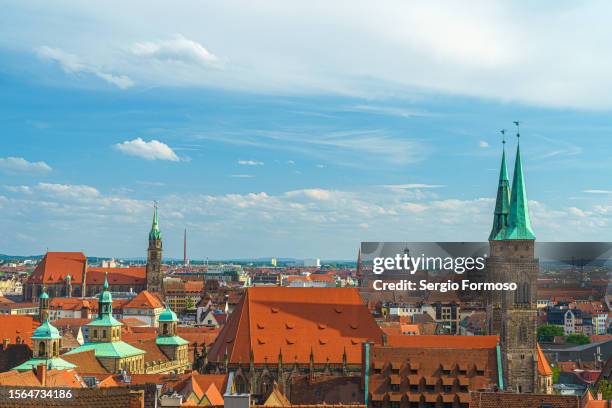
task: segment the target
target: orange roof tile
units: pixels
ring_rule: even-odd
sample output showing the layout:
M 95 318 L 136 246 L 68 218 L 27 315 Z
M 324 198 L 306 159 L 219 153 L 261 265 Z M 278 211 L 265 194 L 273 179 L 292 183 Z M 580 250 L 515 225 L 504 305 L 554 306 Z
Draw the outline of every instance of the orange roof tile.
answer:
M 499 341 L 499 336 L 478 336 L 432 335 L 406 336 L 404 335 L 392 335 L 388 337 L 387 342 L 388 346 L 407 347 L 434 348 L 467 349 L 484 349 L 495 348 Z
M 85 270 L 87 261 L 85 255 L 81 252 L 47 252 L 28 279 L 29 282 L 34 283 L 52 284 L 55 283 L 64 283 L 67 275 L 71 275 L 73 284 L 81 284 L 83 280 L 83 273 Z
M 106 272 L 108 275 L 107 277 L 109 285 L 142 285 L 146 283 L 146 267 L 142 266 L 136 267 L 114 268 L 92 267 L 88 268 L 87 273 L 87 284 L 103 284 Z
M 61 356 L 64 360 L 77 366 L 75 370 L 80 373 L 94 374 L 105 373 L 109 372 L 103 367 L 99 361 L 95 356 L 95 350 L 88 350 L 86 351 L 80 352 L 72 354 L 65 354 Z
M 0 340 L 9 339 L 9 344 L 16 344 L 18 338 L 25 344 L 31 346 L 31 337 L 34 331 L 40 324 L 30 315 L 0 315 Z
M 248 289 L 211 348 L 209 356 L 209 361 L 222 361 L 226 348 L 230 363 L 249 363 L 251 349 L 256 364 L 271 363 L 278 361 L 279 350 L 282 351 L 284 362 L 309 364 L 311 349 L 316 363 L 341 363 L 344 350 L 346 350 L 348 364 L 361 364 L 361 343 L 365 341 L 381 342 L 382 332 L 363 303 L 357 288 L 303 288 L 281 287 L 253 287 Z
M 162 308 L 163 305 L 157 296 L 147 291 L 148 290 L 143 290 L 136 296 L 126 303 L 123 307 L 126 308 L 149 309 Z
M 538 374 L 541 376 L 552 376 L 553 373 L 551 368 L 539 344 L 537 344 L 538 364 Z

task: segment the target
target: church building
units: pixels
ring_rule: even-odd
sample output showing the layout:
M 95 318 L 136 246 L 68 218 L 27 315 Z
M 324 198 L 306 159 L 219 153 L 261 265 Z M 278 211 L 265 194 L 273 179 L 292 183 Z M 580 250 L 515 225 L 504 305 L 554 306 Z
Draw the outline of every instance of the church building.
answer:
M 154 205 L 153 220 L 148 239 L 147 262 L 146 266 L 119 267 L 92 267 L 88 265 L 87 257 L 81 252 L 47 252 L 29 277 L 24 287 L 24 300 L 34 302 L 42 292 L 42 288 L 46 287 L 47 295 L 54 297 L 90 297 L 95 296 L 102 291 L 105 278 L 108 274 L 109 291 L 116 292 L 140 292 L 146 290 L 163 298 L 162 247 L 162 238 L 159 226 L 157 205 Z
M 535 234 L 531 226 L 526 187 L 521 159 L 520 143 L 517 146 L 511 190 L 506 167 L 505 148 L 502 154 L 502 158 L 492 230 L 489 236 L 490 255 L 487 261 L 488 282 L 515 282 L 518 288 L 513 291 L 491 291 L 487 293 L 487 322 L 489 334 L 499 335 L 502 358 L 503 388 L 507 390 L 522 393 L 550 393 L 552 389 L 552 373 L 537 343 L 537 281 L 539 269 L 538 260 L 535 256 Z M 520 133 L 517 130 L 517 138 L 520 142 Z

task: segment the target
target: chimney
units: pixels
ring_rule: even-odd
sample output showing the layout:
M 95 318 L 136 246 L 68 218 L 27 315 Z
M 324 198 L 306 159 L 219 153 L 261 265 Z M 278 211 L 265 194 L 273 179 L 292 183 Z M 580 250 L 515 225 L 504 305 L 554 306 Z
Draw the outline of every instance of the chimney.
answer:
M 9 344 L 9 340 L 8 338 L 4 338 L 2 342 L 2 350 L 7 350 Z
M 602 392 L 598 392 L 596 398 L 598 400 L 603 400 L 603 396 Z
M 39 364 L 36 368 L 36 376 L 41 385 L 41 386 L 45 387 L 46 385 L 47 368 L 46 363 L 41 363 L 43 364 Z

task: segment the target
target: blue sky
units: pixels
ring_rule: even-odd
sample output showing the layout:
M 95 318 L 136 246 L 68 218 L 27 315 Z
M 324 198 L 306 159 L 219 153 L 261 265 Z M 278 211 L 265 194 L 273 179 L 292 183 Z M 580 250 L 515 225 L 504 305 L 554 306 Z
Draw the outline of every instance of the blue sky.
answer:
M 610 12 L 607 2 L 553 3 L 482 2 L 475 12 L 449 2 L 389 2 L 383 7 L 370 2 L 351 2 L 350 6 L 320 2 L 229 2 L 221 4 L 182 1 L 172 6 L 144 3 L 91 5 L 78 2 L 0 2 L 0 224 L 0 254 L 38 254 L 48 250 L 76 250 L 99 256 L 144 256 L 153 200 L 158 200 L 167 256 L 182 257 L 182 228 L 189 229 L 189 253 L 196 258 L 287 256 L 353 259 L 361 240 L 412 241 L 485 240 L 489 232 L 501 150 L 500 128 L 508 129 L 509 165 L 513 164 L 516 143 L 512 121 L 521 120 L 522 148 L 534 228 L 539 240 L 610 240 L 612 207 L 611 154 L 612 60 L 612 31 L 604 17 Z

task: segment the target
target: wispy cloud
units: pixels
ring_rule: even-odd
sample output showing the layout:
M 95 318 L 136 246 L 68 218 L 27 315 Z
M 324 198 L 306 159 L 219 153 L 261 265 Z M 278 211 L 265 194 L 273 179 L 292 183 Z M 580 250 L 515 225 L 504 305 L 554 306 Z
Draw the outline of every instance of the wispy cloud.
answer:
M 264 162 L 255 160 L 238 160 L 238 162 L 236 162 L 240 165 L 251 166 L 260 166 L 264 165 Z
M 106 71 L 94 65 L 86 63 L 76 55 L 66 52 L 59 48 L 55 48 L 47 46 L 40 46 L 35 50 L 39 57 L 48 60 L 53 61 L 59 64 L 65 73 L 72 74 L 85 73 L 92 74 L 121 89 L 126 89 L 132 87 L 134 83 L 131 78 L 125 75 L 116 75 Z
M 248 174 L 233 174 L 229 176 L 233 178 L 254 178 L 255 176 L 256 175 Z
M 166 144 L 156 140 L 152 140 L 147 142 L 141 138 L 137 138 L 130 141 L 126 141 L 122 143 L 115 144 L 114 148 L 123 153 L 132 156 L 143 158 L 147 160 L 156 160 L 179 161 L 180 159 L 173 150 Z
M 481 148 L 487 148 L 489 147 L 489 143 L 485 141 L 482 140 L 478 142 L 478 146 Z
M 593 189 L 586 189 L 588 190 L 583 190 L 584 193 L 591 194 L 612 194 L 612 190 Z
M 419 189 L 431 189 L 442 188 L 446 186 L 444 185 L 427 184 L 419 183 L 414 183 L 410 184 L 411 183 L 407 184 L 384 185 L 385 188 L 392 189 L 402 190 Z
M 48 164 L 43 161 L 31 162 L 21 157 L 8 157 L 4 158 L 0 158 L 0 171 L 9 174 L 32 174 L 37 175 L 49 173 L 53 170 Z

